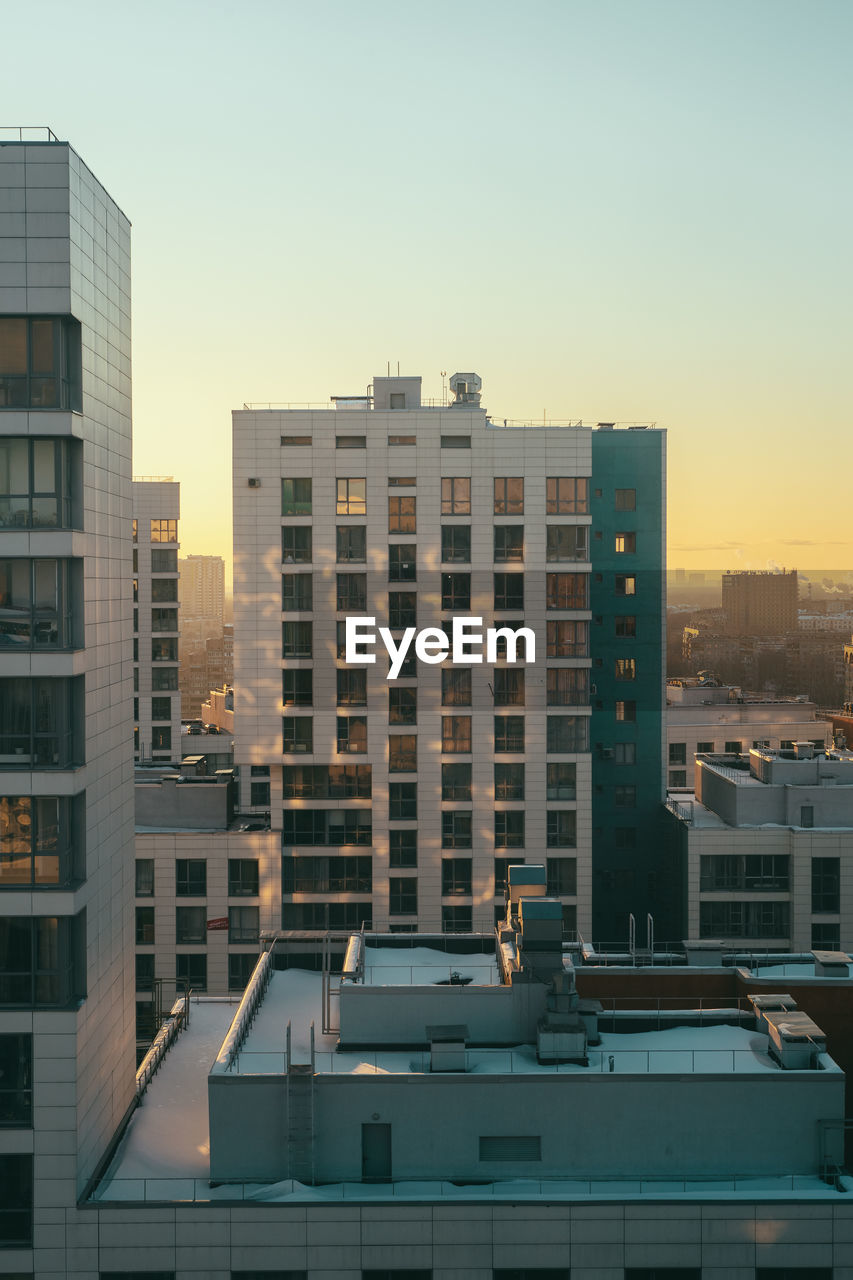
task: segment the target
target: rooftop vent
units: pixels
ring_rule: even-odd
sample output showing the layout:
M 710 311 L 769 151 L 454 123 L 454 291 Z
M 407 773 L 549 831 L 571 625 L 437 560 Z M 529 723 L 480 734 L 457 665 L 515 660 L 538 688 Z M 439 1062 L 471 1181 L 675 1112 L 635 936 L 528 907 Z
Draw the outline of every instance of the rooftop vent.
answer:
M 463 1023 L 426 1026 L 426 1037 L 430 1046 L 430 1072 L 464 1072 L 466 1068 L 465 1053 L 465 1046 L 469 1036 L 469 1027 Z
M 449 378 L 449 386 L 455 397 L 452 407 L 462 407 L 467 408 L 480 406 L 482 381 L 478 375 L 472 372 L 466 373 L 457 372 Z
M 785 1010 L 777 1013 L 766 1012 L 765 1016 L 770 1044 L 770 1053 L 784 1070 L 801 1070 L 816 1067 L 818 1054 L 826 1052 L 825 1034 L 807 1014 L 798 1010 Z
M 813 743 L 809 741 L 797 741 L 793 743 L 795 756 L 798 759 L 813 759 L 815 755 L 815 747 Z

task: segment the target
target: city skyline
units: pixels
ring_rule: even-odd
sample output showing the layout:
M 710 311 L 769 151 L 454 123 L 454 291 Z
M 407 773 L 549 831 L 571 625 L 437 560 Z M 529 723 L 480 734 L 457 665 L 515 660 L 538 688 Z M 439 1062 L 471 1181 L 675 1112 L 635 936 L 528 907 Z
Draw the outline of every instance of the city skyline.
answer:
M 669 564 L 689 568 L 845 563 L 851 543 L 825 490 L 824 471 L 849 466 L 844 330 L 850 292 L 845 240 L 852 184 L 839 160 L 849 126 L 850 102 L 845 66 L 853 16 L 845 5 L 610 3 L 593 8 L 543 2 L 523 15 L 510 5 L 412 6 L 403 13 L 382 1 L 353 9 L 337 1 L 315 10 L 255 1 L 238 18 L 195 4 L 112 11 L 107 25 L 91 0 L 74 10 L 49 2 L 37 75 L 20 63 L 5 72 L 8 123 L 48 124 L 103 171 L 134 221 L 135 474 L 174 474 L 184 488 L 184 552 L 231 556 L 228 496 L 231 409 L 256 401 L 325 401 L 329 395 L 363 391 L 363 370 L 424 372 L 424 395 L 440 395 L 443 370 L 474 369 L 483 377 L 484 404 L 497 419 L 649 421 L 670 429 Z M 24 47 L 33 35 L 24 10 L 4 16 L 9 46 Z M 75 94 L 67 95 L 67 48 L 77 55 Z

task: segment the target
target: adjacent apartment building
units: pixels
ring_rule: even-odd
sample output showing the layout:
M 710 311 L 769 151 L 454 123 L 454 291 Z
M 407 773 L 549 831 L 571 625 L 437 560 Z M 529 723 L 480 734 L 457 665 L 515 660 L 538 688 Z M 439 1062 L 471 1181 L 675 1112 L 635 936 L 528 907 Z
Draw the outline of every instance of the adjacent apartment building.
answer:
M 167 763 L 181 758 L 181 700 L 178 676 L 179 615 L 178 526 L 180 515 L 180 485 L 169 478 L 133 480 L 134 692 L 134 759 L 140 763 Z
M 376 377 L 370 395 L 337 399 L 323 410 L 237 410 L 234 419 L 235 715 L 244 809 L 261 785 L 282 844 L 282 926 L 289 930 L 379 928 L 457 932 L 491 927 L 501 907 L 508 863 L 544 859 L 550 893 L 561 901 L 566 935 L 626 937 L 629 913 L 650 910 L 659 854 L 646 832 L 663 799 L 662 431 L 514 424 L 491 418 L 480 404 L 480 379 L 471 373 L 451 378 L 452 404 L 425 404 L 419 377 Z M 450 635 L 454 618 L 475 617 L 483 628 L 529 628 L 536 638 L 535 660 L 510 662 L 502 640 L 494 661 L 427 663 L 409 653 L 394 679 L 381 641 L 372 664 L 344 660 L 347 616 L 371 617 L 397 640 L 410 628 L 437 627 Z M 621 871 L 641 865 L 628 890 L 612 896 Z M 593 878 L 596 856 L 603 863 L 597 888 Z M 593 921 L 594 892 L 599 892 L 599 923 Z

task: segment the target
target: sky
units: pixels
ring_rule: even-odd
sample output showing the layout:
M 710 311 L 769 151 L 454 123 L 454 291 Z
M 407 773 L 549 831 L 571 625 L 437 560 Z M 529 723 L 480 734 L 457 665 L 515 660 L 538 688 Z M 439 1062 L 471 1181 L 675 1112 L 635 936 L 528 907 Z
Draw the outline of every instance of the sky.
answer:
M 44 0 L 38 5 L 2 3 L 3 45 L 39 52 L 3 65 L 0 124 L 48 125 L 76 149 L 133 222 L 134 472 L 182 481 L 182 552 L 230 555 L 230 411 L 246 402 L 328 402 L 329 395 L 357 392 L 386 367 L 424 376 L 424 396 L 441 394 L 441 371 L 476 370 L 483 379 L 483 404 L 496 418 L 650 422 L 669 429 L 669 564 L 686 568 L 848 566 L 853 545 L 844 496 L 853 458 L 850 424 L 853 172 L 850 162 L 853 7 L 845 0 L 411 0 L 242 0 L 145 0 Z

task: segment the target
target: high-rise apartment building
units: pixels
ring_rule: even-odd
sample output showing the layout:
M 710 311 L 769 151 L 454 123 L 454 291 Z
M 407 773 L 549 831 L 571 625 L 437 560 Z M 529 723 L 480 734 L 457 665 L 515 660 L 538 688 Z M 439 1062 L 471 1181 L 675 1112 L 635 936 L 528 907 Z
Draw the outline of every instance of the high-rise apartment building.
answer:
M 132 970 L 133 854 L 131 601 L 130 230 L 127 219 L 71 147 L 45 130 L 45 141 L 0 143 L 0 670 L 0 1124 L 0 1243 L 17 1274 L 64 1274 L 64 1250 L 56 1251 L 56 1222 L 75 1205 L 134 1095 L 134 1019 Z
M 221 629 L 224 619 L 224 562 L 221 557 L 209 555 L 191 555 L 179 558 L 181 614 L 189 621 L 208 620 L 214 623 Z
M 546 861 L 549 891 L 562 902 L 565 932 L 591 937 L 595 845 L 593 788 L 614 786 L 615 817 L 600 815 L 600 828 L 635 828 L 629 860 L 652 856 L 643 828 L 662 800 L 662 433 L 522 426 L 493 421 L 479 405 L 479 378 L 457 374 L 454 404 L 428 408 L 418 378 L 375 378 L 372 398 L 338 399 L 334 408 L 318 411 L 243 410 L 234 413 L 235 643 L 236 752 L 248 808 L 251 780 L 269 769 L 271 825 L 282 834 L 282 926 L 287 929 L 374 927 L 460 931 L 490 927 L 501 907 L 507 865 L 524 861 Z M 428 663 L 409 652 L 394 680 L 381 640 L 372 664 L 345 661 L 346 617 L 368 616 L 399 640 L 408 629 L 439 628 L 449 635 L 455 617 L 474 617 L 484 628 L 529 628 L 536 637 L 535 660 L 512 663 L 503 641 L 492 660 Z M 646 907 L 649 878 L 644 874 L 639 902 L 624 894 L 625 919 L 606 928 L 627 935 L 627 911 Z M 591 539 L 599 454 L 603 539 Z M 599 574 L 600 620 L 591 607 L 591 576 Z M 590 718 L 598 714 L 600 750 L 591 751 Z M 631 509 L 621 505 L 629 488 L 637 498 Z
M 134 756 L 137 762 L 169 762 L 181 758 L 181 697 L 178 685 L 179 631 L 178 526 L 180 515 L 180 485 L 168 478 L 133 481 L 134 680 Z
M 778 635 L 798 629 L 798 576 L 796 570 L 789 571 L 744 571 L 728 572 L 722 576 L 722 606 L 725 614 L 727 634 L 741 636 Z

